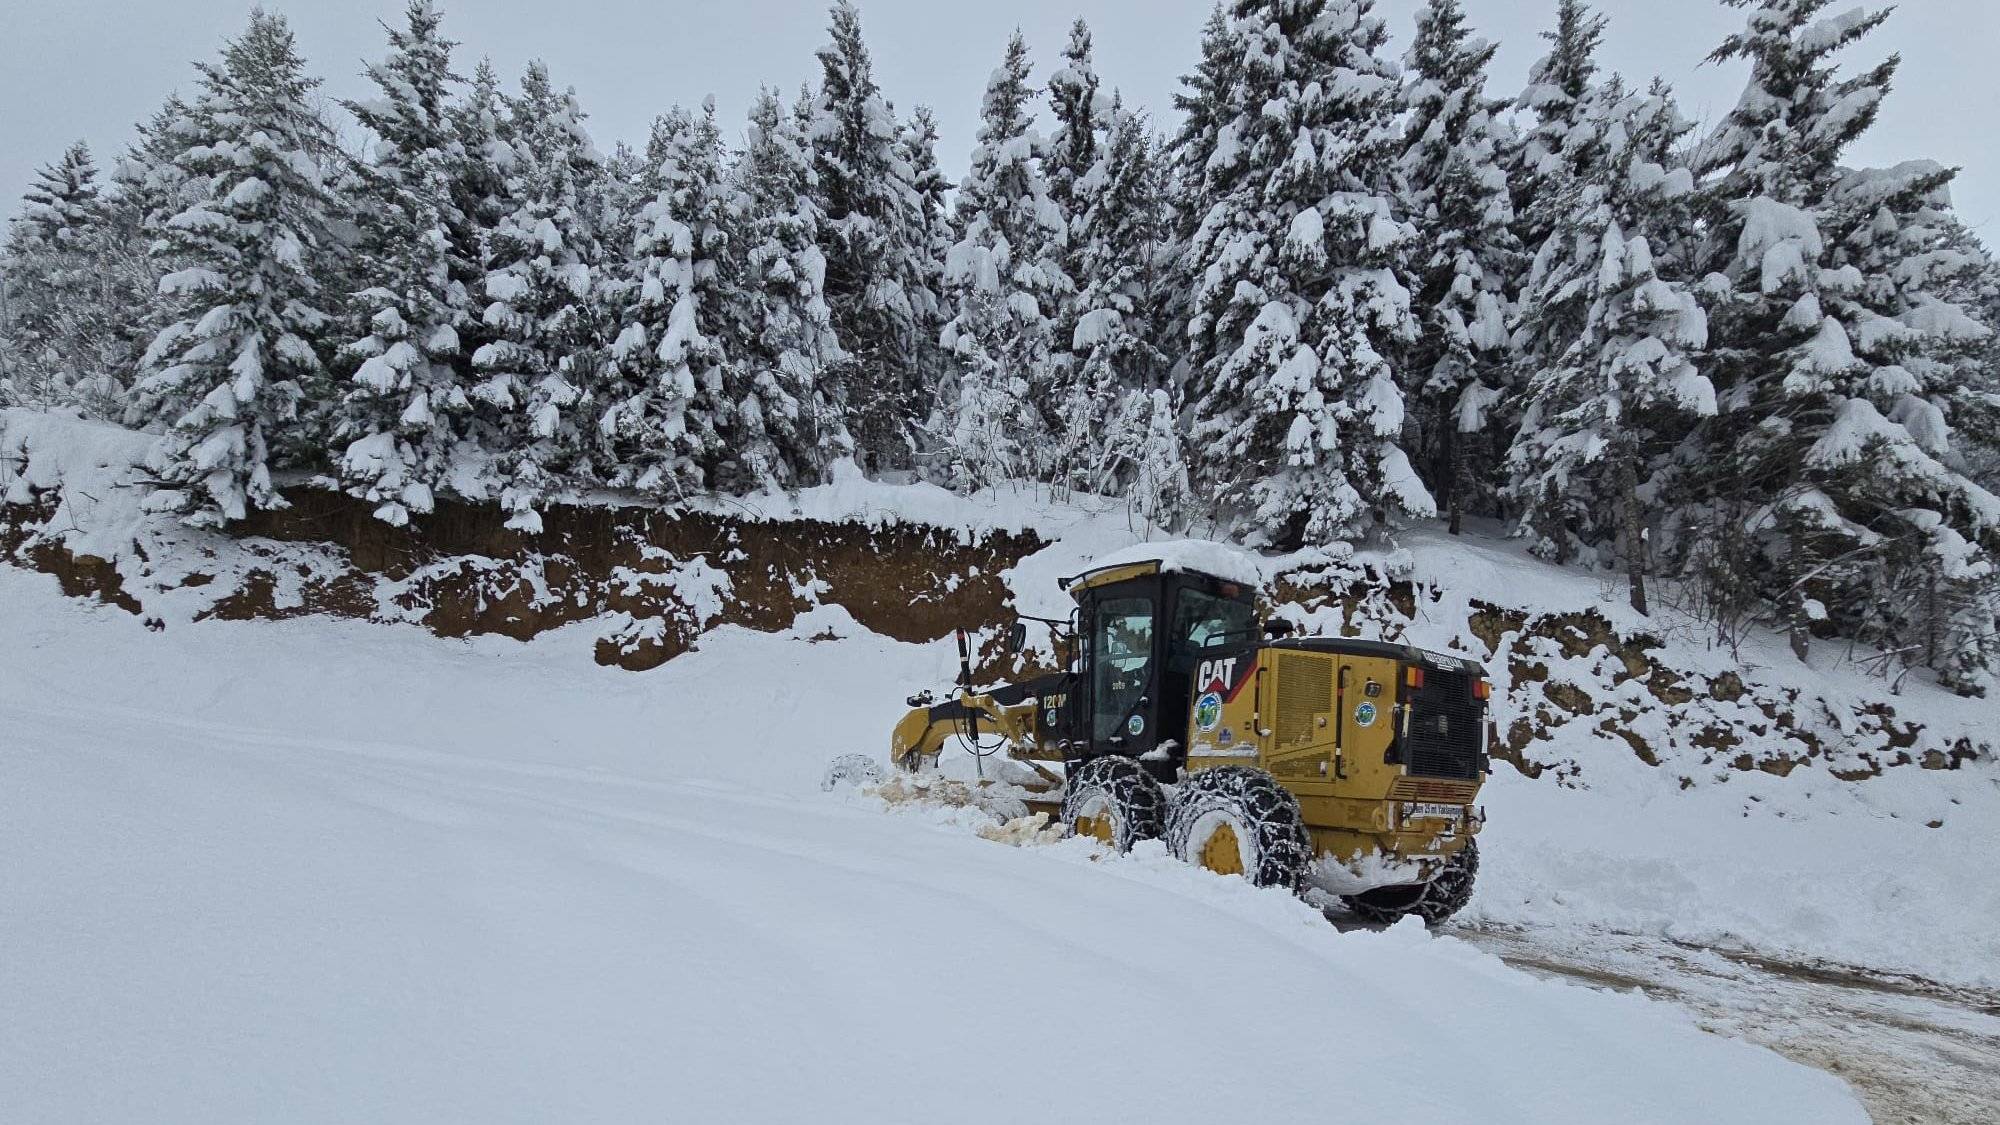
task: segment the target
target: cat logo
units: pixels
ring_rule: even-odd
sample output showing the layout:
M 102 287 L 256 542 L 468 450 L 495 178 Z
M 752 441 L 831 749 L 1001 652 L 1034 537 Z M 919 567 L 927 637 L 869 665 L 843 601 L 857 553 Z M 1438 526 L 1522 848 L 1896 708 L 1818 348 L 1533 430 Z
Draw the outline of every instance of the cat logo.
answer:
M 1217 685 L 1225 689 L 1233 687 L 1235 682 L 1235 670 L 1241 657 L 1229 657 L 1202 661 L 1198 667 L 1195 683 L 1197 690 L 1204 690 Z

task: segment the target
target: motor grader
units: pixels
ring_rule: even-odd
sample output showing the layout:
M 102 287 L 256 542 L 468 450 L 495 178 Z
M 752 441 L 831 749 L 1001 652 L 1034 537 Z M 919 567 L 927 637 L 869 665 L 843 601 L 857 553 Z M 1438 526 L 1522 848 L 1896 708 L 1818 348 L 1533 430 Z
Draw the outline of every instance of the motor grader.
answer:
M 1012 684 L 975 689 L 962 632 L 959 692 L 941 701 L 919 695 L 893 732 L 891 759 L 901 770 L 924 771 L 955 740 L 980 753 L 1005 753 L 1036 804 L 1075 834 L 1094 837 L 1121 851 L 1156 837 L 1182 860 L 1257 883 L 1336 895 L 1362 916 L 1385 921 L 1411 913 L 1435 923 L 1461 908 L 1471 895 L 1483 812 L 1475 804 L 1488 766 L 1488 682 L 1480 665 L 1458 657 L 1380 641 L 1292 636 L 1284 623 L 1259 621 L 1252 585 L 1176 562 L 1170 549 L 1144 561 L 1100 565 L 1063 583 L 1076 604 L 1069 621 L 1048 621 L 1066 670 Z M 1026 643 L 1023 622 L 1007 638 L 1016 652 Z

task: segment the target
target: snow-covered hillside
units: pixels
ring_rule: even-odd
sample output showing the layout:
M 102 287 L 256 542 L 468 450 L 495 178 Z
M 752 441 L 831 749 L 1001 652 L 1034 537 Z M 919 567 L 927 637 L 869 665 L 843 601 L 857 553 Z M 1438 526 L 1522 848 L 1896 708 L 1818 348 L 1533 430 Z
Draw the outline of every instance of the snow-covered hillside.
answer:
M 1341 1115 L 1360 1120 L 1671 1121 L 1866 1120 L 1839 1080 L 1699 1029 L 1671 1005 L 1532 978 L 1461 942 L 1414 926 L 1341 934 L 1297 900 L 1150 857 L 1107 857 L 1081 841 L 1022 850 L 984 841 L 946 813 L 888 813 L 864 799 L 819 794 L 816 775 L 830 751 L 875 747 L 897 707 L 895 686 L 939 679 L 949 653 L 868 636 L 830 607 L 775 635 L 725 627 L 658 672 L 636 676 L 598 668 L 563 637 L 458 641 L 349 622 L 219 623 L 152 634 L 128 613 L 60 599 L 53 579 L 0 567 L 0 731 L 0 996 L 0 1102 L 20 1121 L 635 1120 L 1249 1120 Z M 1523 842 L 1504 833 L 1522 782 L 1495 800 L 1496 856 Z

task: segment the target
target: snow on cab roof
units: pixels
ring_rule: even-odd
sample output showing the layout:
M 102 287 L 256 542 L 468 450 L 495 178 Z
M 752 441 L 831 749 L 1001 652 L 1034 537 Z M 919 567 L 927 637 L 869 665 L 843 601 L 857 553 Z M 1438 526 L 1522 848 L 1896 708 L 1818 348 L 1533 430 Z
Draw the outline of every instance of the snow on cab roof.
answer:
M 1100 556 L 1072 578 L 1072 582 L 1092 573 L 1112 568 L 1157 562 L 1162 572 L 1196 572 L 1251 586 L 1260 585 L 1264 579 L 1263 560 L 1251 551 L 1221 543 L 1202 540 L 1173 540 L 1168 541 L 1140 543 Z

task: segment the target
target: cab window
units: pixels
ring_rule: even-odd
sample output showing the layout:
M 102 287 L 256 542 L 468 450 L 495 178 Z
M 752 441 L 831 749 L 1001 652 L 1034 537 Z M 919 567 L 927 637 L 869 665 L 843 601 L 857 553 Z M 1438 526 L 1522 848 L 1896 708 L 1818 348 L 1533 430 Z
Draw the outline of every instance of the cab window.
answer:
M 1248 602 L 1216 596 L 1197 589 L 1187 588 L 1181 591 L 1177 600 L 1173 637 L 1176 657 L 1189 659 L 1201 649 L 1230 640 L 1241 642 L 1250 638 L 1254 629 L 1254 607 Z
M 1095 658 L 1093 701 L 1094 739 L 1104 740 L 1125 734 L 1128 718 L 1139 707 L 1151 684 L 1154 643 L 1154 606 L 1151 598 L 1143 597 L 1108 598 L 1098 604 L 1092 639 Z

